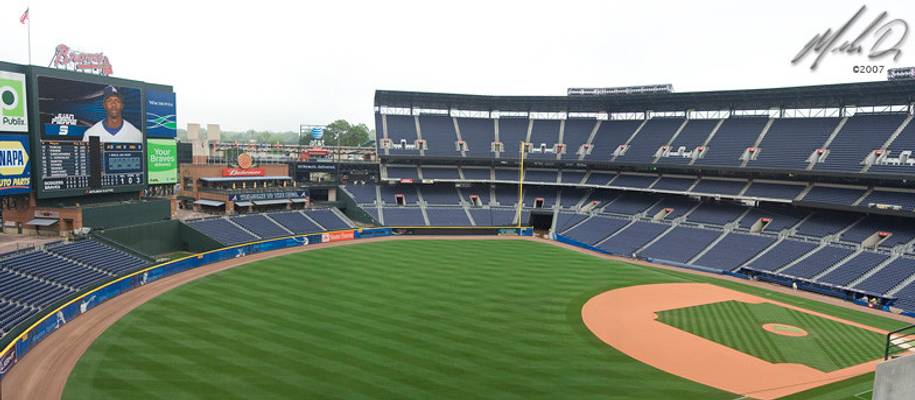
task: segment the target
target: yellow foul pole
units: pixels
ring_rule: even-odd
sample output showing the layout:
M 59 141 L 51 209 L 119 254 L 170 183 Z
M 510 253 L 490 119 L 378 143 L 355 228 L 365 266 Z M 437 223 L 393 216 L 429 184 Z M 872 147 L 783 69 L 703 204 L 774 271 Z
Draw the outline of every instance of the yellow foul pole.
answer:
M 523 194 L 524 169 L 525 151 L 525 144 L 522 140 L 520 147 L 520 156 L 519 179 L 519 194 L 518 198 L 517 221 L 517 227 L 521 229 L 522 223 Z

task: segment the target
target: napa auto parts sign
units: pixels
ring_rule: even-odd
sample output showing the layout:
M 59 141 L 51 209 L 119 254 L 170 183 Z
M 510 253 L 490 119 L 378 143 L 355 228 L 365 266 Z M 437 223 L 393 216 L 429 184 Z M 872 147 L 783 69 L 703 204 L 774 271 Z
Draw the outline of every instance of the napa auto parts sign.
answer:
M 29 137 L 24 135 L 4 134 L 0 134 L 0 196 L 27 194 L 31 191 L 31 182 L 29 160 Z
M 95 53 L 90 53 L 74 50 L 64 44 L 59 44 L 55 49 L 55 53 L 49 65 L 51 67 L 59 69 L 83 72 L 105 76 L 110 76 L 113 72 L 113 68 L 108 58 L 103 52 Z

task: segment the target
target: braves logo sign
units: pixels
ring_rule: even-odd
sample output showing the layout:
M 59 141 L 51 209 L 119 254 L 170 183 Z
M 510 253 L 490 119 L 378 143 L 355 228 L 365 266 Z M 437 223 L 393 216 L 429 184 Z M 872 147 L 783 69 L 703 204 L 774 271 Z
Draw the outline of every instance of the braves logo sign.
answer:
M 107 56 L 102 53 L 87 53 L 73 50 L 64 44 L 60 44 L 55 49 L 55 53 L 49 65 L 51 67 L 67 70 L 71 70 L 96 74 L 106 76 L 110 76 L 113 72 L 113 68 Z
M 15 348 L 10 350 L 0 358 L 0 376 L 5 375 L 16 362 L 17 361 Z

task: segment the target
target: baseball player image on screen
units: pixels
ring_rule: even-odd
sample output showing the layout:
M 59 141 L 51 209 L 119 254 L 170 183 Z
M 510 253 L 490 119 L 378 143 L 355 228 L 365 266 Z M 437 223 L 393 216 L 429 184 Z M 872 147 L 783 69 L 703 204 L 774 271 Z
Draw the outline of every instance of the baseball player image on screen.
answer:
M 96 123 L 86 131 L 82 140 L 88 142 L 91 136 L 98 136 L 101 143 L 115 142 L 118 143 L 141 143 L 143 139 L 142 132 L 129 122 L 123 119 L 122 114 L 124 107 L 123 100 L 116 87 L 111 86 L 107 86 L 104 90 L 102 105 L 106 113 L 106 118 Z

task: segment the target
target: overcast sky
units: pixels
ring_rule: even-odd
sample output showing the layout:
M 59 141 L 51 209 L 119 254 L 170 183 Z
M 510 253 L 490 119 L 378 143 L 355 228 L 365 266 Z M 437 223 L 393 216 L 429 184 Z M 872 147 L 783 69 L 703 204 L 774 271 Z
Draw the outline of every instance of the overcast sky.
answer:
M 789 62 L 815 34 L 843 25 L 864 3 L 857 1 L 688 1 L 673 2 L 651 1 L 467 1 L 342 1 L 296 2 L 265 0 L 254 2 L 211 2 L 164 0 L 146 2 L 103 0 L 0 0 L 0 61 L 27 63 L 27 29 L 18 19 L 27 6 L 32 10 L 32 63 L 47 66 L 57 43 L 88 52 L 103 51 L 112 61 L 115 76 L 173 85 L 178 95 L 179 126 L 192 122 L 221 124 L 224 130 L 297 130 L 300 123 L 324 124 L 340 118 L 372 125 L 373 92 L 379 89 L 510 95 L 563 95 L 567 87 L 603 87 L 672 82 L 677 92 L 819 84 L 886 79 L 884 74 L 854 74 L 852 65 L 915 66 L 915 32 L 903 44 L 900 60 L 870 60 L 865 56 L 827 55 L 816 72 L 809 70 L 814 54 L 796 67 Z M 915 29 L 915 0 L 868 2 L 866 13 L 844 38 L 852 41 L 882 11 L 907 21 Z M 866 53 L 876 39 L 872 34 L 862 43 Z

